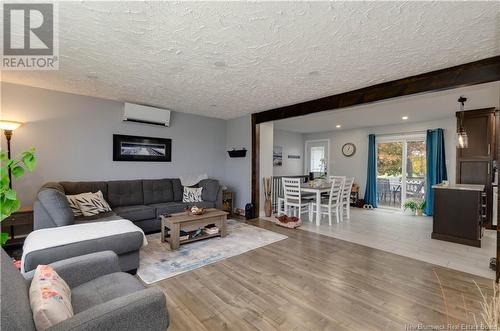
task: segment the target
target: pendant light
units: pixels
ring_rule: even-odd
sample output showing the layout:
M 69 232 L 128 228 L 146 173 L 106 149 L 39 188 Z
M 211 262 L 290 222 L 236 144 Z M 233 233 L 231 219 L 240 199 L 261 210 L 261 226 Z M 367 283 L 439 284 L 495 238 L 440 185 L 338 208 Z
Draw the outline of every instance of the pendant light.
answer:
M 457 131 L 457 147 L 460 148 L 467 148 L 468 146 L 468 137 L 466 132 L 463 126 L 464 108 L 464 105 L 467 100 L 467 98 L 460 96 L 461 97 L 457 100 L 460 104 L 459 123 L 459 127 Z

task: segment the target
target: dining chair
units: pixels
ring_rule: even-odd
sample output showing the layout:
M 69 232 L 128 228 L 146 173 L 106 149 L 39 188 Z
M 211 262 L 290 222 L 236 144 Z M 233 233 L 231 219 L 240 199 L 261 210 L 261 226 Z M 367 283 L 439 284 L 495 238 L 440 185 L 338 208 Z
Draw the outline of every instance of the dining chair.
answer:
M 350 219 L 350 199 L 352 188 L 354 181 L 354 177 L 346 177 L 344 183 L 341 200 L 341 205 L 342 218 L 343 220 L 344 211 L 347 219 Z
M 342 219 L 342 209 L 341 201 L 345 178 L 339 177 L 335 178 L 331 178 L 331 186 L 329 196 L 325 198 L 320 201 L 320 211 L 321 215 L 328 215 L 329 221 L 329 225 L 332 226 L 332 214 L 335 213 L 337 223 L 340 223 Z M 311 205 L 312 213 L 316 213 L 316 204 L 314 201 Z
M 284 195 L 284 212 L 289 214 L 291 216 L 296 216 L 300 218 L 301 214 L 308 212 L 309 220 L 312 222 L 311 200 L 303 199 L 301 192 L 301 178 L 292 178 L 282 177 L 282 183 Z M 281 209 L 280 207 L 277 209 Z

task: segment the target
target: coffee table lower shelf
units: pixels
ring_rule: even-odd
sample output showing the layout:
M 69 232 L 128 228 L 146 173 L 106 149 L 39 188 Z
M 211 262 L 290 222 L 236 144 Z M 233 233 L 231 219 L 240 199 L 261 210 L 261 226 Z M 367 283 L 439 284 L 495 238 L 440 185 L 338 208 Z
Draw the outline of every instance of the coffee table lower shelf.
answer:
M 161 216 L 161 242 L 168 242 L 172 251 L 178 249 L 181 244 L 185 244 L 196 241 L 220 236 L 223 237 L 227 236 L 226 223 L 228 213 L 217 209 L 208 209 L 206 213 L 202 215 L 192 215 L 185 213 L 172 214 L 170 217 L 165 216 Z M 210 224 L 213 224 L 219 228 L 219 233 L 213 234 L 203 234 L 196 237 L 183 240 L 180 240 L 180 230 L 188 231 L 202 228 Z

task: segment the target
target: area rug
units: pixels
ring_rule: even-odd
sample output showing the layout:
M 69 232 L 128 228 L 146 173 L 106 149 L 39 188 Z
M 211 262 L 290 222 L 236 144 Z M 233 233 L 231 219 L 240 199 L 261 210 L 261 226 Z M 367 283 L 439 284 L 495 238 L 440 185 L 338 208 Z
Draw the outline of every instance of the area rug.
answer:
M 178 250 L 170 251 L 167 243 L 162 243 L 160 239 L 160 234 L 147 235 L 147 239 L 149 244 L 141 249 L 140 256 L 140 265 L 137 274 L 147 285 L 192 270 L 241 254 L 254 249 L 268 245 L 287 238 L 287 236 L 270 231 L 233 220 L 228 220 L 227 225 L 228 235 L 223 238 L 218 237 L 182 245 Z

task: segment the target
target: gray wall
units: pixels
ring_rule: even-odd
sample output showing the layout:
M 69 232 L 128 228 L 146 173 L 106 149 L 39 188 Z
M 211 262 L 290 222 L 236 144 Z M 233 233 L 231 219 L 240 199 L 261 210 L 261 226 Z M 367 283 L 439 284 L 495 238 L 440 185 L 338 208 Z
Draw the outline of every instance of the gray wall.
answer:
M 302 175 L 304 172 L 304 139 L 303 134 L 299 133 L 280 130 L 274 129 L 273 142 L 274 146 L 283 146 L 283 163 L 281 167 L 273 166 L 273 176 L 283 176 Z M 289 159 L 287 155 L 299 155 L 301 159 Z
M 304 140 L 326 139 L 330 139 L 330 160 L 328 168 L 329 174 L 353 177 L 360 187 L 360 197 L 364 197 L 367 173 L 368 145 L 368 135 L 372 133 L 379 136 L 404 133 L 411 133 L 417 131 L 424 132 L 428 129 L 443 128 L 445 135 L 445 146 L 446 160 L 449 182 L 455 182 L 455 172 L 456 156 L 455 141 L 456 119 L 453 117 L 427 122 L 412 123 L 366 128 L 306 134 L 304 136 Z M 347 157 L 343 156 L 341 149 L 344 144 L 349 142 L 355 144 L 356 148 L 356 153 L 351 157 Z
M 72 180 L 102 180 L 177 177 L 184 174 L 205 173 L 224 182 L 226 165 L 226 121 L 217 119 L 173 112 L 170 128 L 122 122 L 122 111 L 123 103 L 95 98 L 6 83 L 1 82 L 1 118 L 21 121 L 26 123 L 15 131 L 12 142 L 12 150 L 15 155 L 32 146 L 36 148 L 38 163 L 36 171 L 13 183 L 23 204 L 30 204 L 42 183 L 49 181 Z M 122 134 L 168 138 L 172 138 L 172 162 L 113 162 L 112 157 L 112 134 Z M 239 177 L 249 178 L 249 171 L 239 169 Z M 6 139 L 2 137 L 3 149 Z M 236 131 L 235 136 L 240 135 L 241 131 Z M 236 189 L 243 189 L 238 184 Z M 242 199 L 249 199 L 243 195 Z
M 239 118 L 233 119 L 227 121 L 226 142 L 227 150 L 246 148 L 248 150 L 245 158 L 230 158 L 226 151 L 225 156 L 226 163 L 225 166 L 225 183 L 235 194 L 234 208 L 244 208 L 246 203 L 251 202 L 251 120 L 250 116 L 244 116 Z

